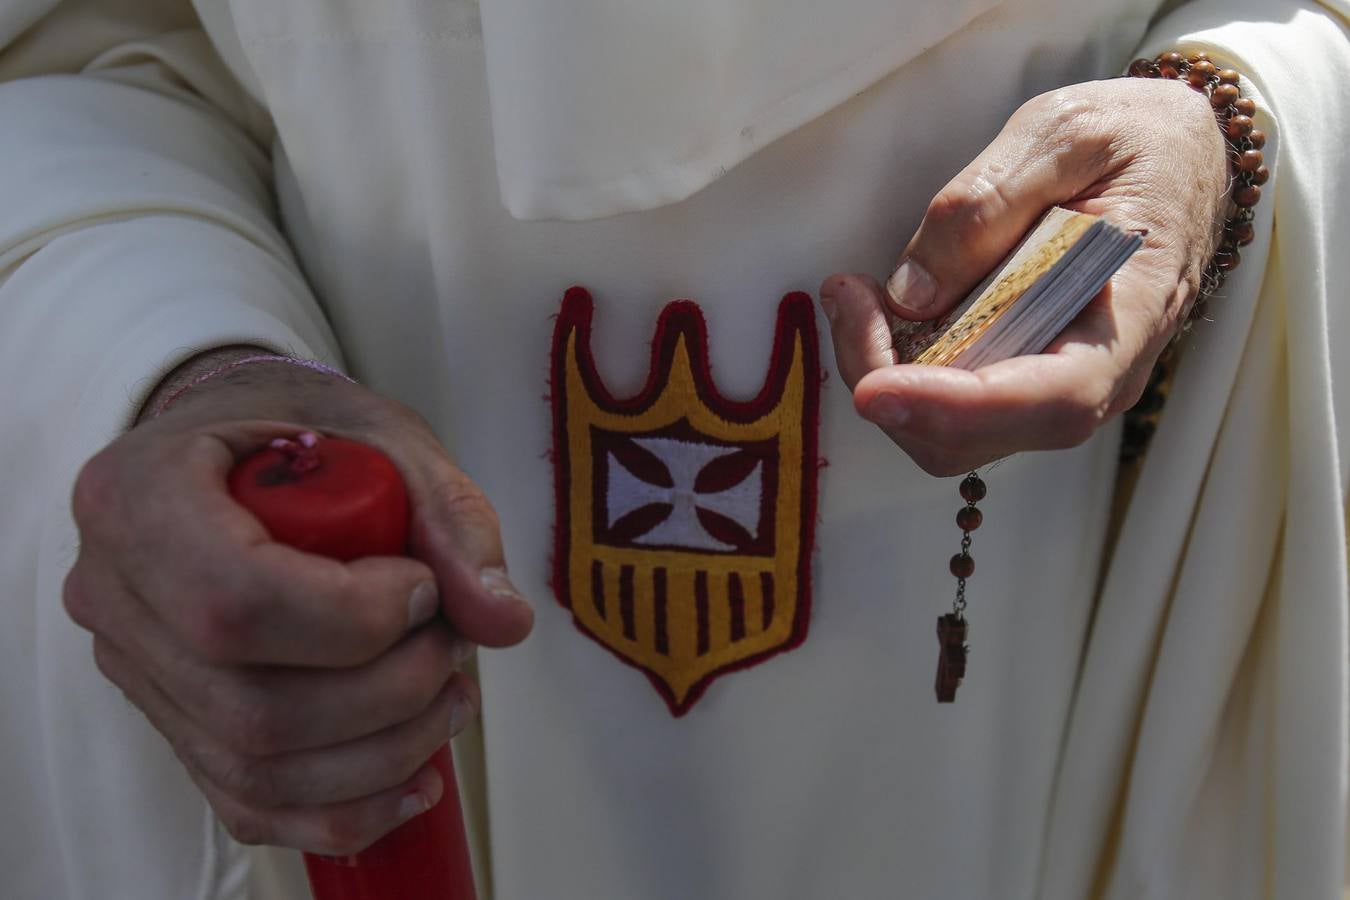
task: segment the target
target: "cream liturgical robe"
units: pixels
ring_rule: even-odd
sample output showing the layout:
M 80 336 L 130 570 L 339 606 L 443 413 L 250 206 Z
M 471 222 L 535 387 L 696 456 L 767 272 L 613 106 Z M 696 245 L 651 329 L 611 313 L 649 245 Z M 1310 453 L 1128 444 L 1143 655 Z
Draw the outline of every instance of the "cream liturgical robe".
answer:
M 0 410 L 4 452 L 0 634 L 0 894 L 8 900 L 226 900 L 304 896 L 292 855 L 244 848 L 229 840 L 162 740 L 94 669 L 87 636 L 64 617 L 59 586 L 76 548 L 66 500 L 78 466 L 125 427 L 158 377 L 201 348 L 246 342 L 331 362 L 421 410 L 500 510 L 513 579 L 537 601 L 537 630 L 522 647 L 480 654 L 483 725 L 456 742 L 483 896 L 501 900 L 1274 898 L 1339 897 L 1345 844 L 1347 651 L 1343 495 L 1349 327 L 1350 43 L 1345 0 L 1189 0 L 1026 0 L 628 3 L 426 0 L 7 0 L 0 12 Z M 933 702 L 934 620 L 950 602 L 956 482 L 926 477 L 854 411 L 833 370 L 826 328 L 806 296 L 833 270 L 886 271 L 938 188 L 985 145 L 1019 103 L 1048 88 L 1119 73 L 1134 54 L 1201 48 L 1244 72 L 1261 111 L 1272 175 L 1245 260 L 1188 344 L 1176 385 L 1117 537 L 1107 546 L 1117 427 L 1073 451 L 1019 456 L 992 470 L 971 588 L 972 660 L 956 705 Z

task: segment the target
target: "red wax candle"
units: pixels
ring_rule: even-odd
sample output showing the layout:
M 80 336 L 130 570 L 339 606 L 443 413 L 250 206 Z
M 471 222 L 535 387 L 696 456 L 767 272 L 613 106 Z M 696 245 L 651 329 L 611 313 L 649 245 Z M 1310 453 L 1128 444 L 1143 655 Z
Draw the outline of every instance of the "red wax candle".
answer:
M 403 481 L 393 463 L 379 450 L 358 442 L 304 433 L 296 441 L 280 440 L 235 465 L 228 478 L 230 494 L 265 525 L 274 539 L 308 552 L 345 561 L 365 556 L 405 554 L 409 505 Z M 431 810 L 405 823 L 357 855 L 337 858 L 305 853 L 305 863 L 314 900 L 475 900 L 476 895 L 451 754 L 446 744 L 431 758 L 445 783 L 442 797 Z

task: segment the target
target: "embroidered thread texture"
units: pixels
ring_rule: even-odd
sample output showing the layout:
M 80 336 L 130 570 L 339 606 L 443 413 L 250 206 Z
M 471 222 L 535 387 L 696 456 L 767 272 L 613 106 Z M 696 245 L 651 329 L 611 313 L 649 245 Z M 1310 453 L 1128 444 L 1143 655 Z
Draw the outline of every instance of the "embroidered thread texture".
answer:
M 800 644 L 806 637 L 810 603 L 810 563 L 816 507 L 820 364 L 812 303 L 805 293 L 788 294 L 779 305 L 769 371 L 759 395 L 750 401 L 731 401 L 718 394 L 709 369 L 706 325 L 698 305 L 685 299 L 667 304 L 658 321 L 647 385 L 634 398 L 614 399 L 598 376 L 589 345 L 594 302 L 583 288 L 568 290 L 556 325 L 552 353 L 552 394 L 556 503 L 555 592 L 579 629 L 628 664 L 644 672 L 676 716 L 685 714 L 719 675 L 756 664 Z

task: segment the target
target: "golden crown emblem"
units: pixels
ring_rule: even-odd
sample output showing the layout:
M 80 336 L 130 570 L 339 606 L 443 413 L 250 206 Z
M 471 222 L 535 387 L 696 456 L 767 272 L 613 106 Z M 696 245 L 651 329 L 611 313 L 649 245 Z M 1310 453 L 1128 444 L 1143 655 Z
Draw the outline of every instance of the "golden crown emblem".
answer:
M 811 552 L 815 517 L 820 369 L 813 307 L 807 294 L 791 293 L 780 302 L 769 370 L 760 394 L 748 401 L 727 400 L 717 390 L 710 375 L 706 326 L 699 307 L 689 300 L 667 304 L 658 321 L 647 385 L 634 398 L 614 399 L 597 373 L 589 344 L 594 303 L 583 288 L 567 292 L 554 334 L 552 380 L 556 497 L 555 591 L 581 631 L 648 676 L 675 715 L 684 715 L 718 675 L 753 665 L 804 641 L 809 617 Z

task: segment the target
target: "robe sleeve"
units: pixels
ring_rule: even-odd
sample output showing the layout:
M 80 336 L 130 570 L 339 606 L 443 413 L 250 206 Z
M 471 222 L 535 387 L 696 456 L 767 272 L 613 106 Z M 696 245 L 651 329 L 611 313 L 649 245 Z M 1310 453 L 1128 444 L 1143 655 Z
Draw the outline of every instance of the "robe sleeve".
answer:
M 243 342 L 339 364 L 338 347 L 277 224 L 272 193 L 268 118 L 230 76 L 206 39 L 187 0 L 4 0 L 0 5 L 0 407 L 4 470 L 0 512 L 0 734 L 4 734 L 0 786 L 8 829 L 0 850 L 5 896 L 89 899 L 112 897 L 243 898 L 247 869 L 240 847 L 227 840 L 166 744 L 95 669 L 87 637 L 61 610 L 61 581 L 75 555 L 76 537 L 69 513 L 70 486 L 82 462 L 126 428 L 161 375 L 202 349 Z M 156 822 L 154 830 L 125 827 L 127 822 Z
M 1344 500 L 1350 388 L 1350 168 L 1344 160 L 1350 141 L 1350 6 L 1343 0 L 1189 0 L 1155 23 L 1137 55 L 1200 50 L 1244 73 L 1243 93 L 1255 98 L 1272 174 L 1257 210 L 1258 238 L 1188 338 L 1174 387 L 1130 502 L 1104 578 L 1058 772 L 1040 893 L 1047 900 L 1092 897 L 1340 898 L 1344 873 L 1347 782 L 1347 593 Z
M 337 346 L 275 221 L 265 117 L 234 82 L 187 11 L 155 15 L 140 9 L 172 8 L 175 4 L 102 3 L 28 2 L 0 14 L 0 83 L 0 197 L 0 365 L 8 383 L 22 382 L 41 390 L 44 405 L 75 402 L 107 411 L 97 440 L 109 437 L 108 426 L 126 425 L 159 377 L 200 349 L 246 342 L 338 363 Z M 66 420 L 65 427 L 86 428 L 85 423 Z

